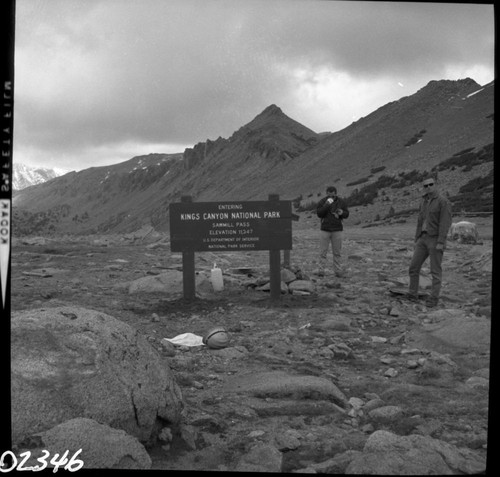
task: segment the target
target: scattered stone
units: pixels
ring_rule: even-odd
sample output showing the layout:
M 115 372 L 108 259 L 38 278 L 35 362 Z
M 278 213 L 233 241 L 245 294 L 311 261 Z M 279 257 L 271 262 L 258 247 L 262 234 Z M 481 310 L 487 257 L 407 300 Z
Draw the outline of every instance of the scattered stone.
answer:
M 455 369 L 457 369 L 458 365 L 449 357 L 451 356 L 432 351 L 430 354 L 430 358 L 434 361 L 439 364 L 446 364 Z
M 294 470 L 293 473 L 299 473 L 314 474 L 318 473 L 314 468 L 310 467 L 305 467 L 307 468 L 297 469 L 299 470 Z
M 364 403 L 364 402 L 362 399 L 354 397 L 351 397 L 348 402 L 355 410 L 359 410 L 363 407 Z
M 417 425 L 415 428 L 414 433 L 426 436 L 432 436 L 440 431 L 443 427 L 442 423 L 435 419 L 430 420 L 425 422 Z
M 368 414 L 371 419 L 378 422 L 385 422 L 383 423 L 393 422 L 403 416 L 403 410 L 398 406 L 383 406 L 371 410 Z
M 278 450 L 282 452 L 296 449 L 301 446 L 300 439 L 300 433 L 294 430 L 288 430 L 283 433 L 277 434 L 275 437 L 275 442 Z
M 406 334 L 404 333 L 397 336 L 390 338 L 389 342 L 393 345 L 397 345 L 402 343 L 403 342 L 404 342 Z
M 283 456 L 281 452 L 273 446 L 263 443 L 258 443 L 251 448 L 238 462 L 235 468 L 235 472 L 260 472 L 279 473 L 281 472 Z
M 292 293 L 299 291 L 303 292 L 314 293 L 315 291 L 315 286 L 313 282 L 308 280 L 296 280 L 289 283 L 288 288 Z
M 43 237 L 24 237 L 21 239 L 21 243 L 25 245 L 47 245 L 49 242 L 49 240 Z
M 403 355 L 414 354 L 421 354 L 421 350 L 416 348 L 403 348 L 401 351 L 402 356 Z
M 393 368 L 390 368 L 384 372 L 384 376 L 387 377 L 392 378 L 397 376 L 398 375 L 398 371 L 397 370 Z
M 344 331 L 352 331 L 351 326 L 352 322 L 351 318 L 345 315 L 336 315 L 318 323 L 314 323 L 311 325 L 311 329 L 316 330 L 321 330 Z
M 287 284 L 296 280 L 297 280 L 295 273 L 294 273 L 288 269 L 285 268 L 281 270 L 281 281 L 285 282 Z
M 371 336 L 371 341 L 374 343 L 385 343 L 387 342 L 387 338 L 378 336 Z
M 389 313 L 390 316 L 394 316 L 395 317 L 400 316 L 400 311 L 395 307 L 391 307 Z
M 172 441 L 173 437 L 171 429 L 168 427 L 164 427 L 160 432 L 158 436 L 158 439 L 163 442 L 169 443 Z
M 261 291 L 270 292 L 271 287 L 270 282 L 266 279 L 266 283 L 256 288 L 257 291 Z M 280 289 L 282 294 L 286 294 L 290 291 L 288 286 L 285 282 L 281 281 L 280 284 Z
M 475 377 L 476 376 L 482 377 L 488 379 L 489 379 L 490 375 L 490 368 L 482 368 L 477 370 L 473 373 Z
M 353 352 L 351 348 L 347 345 L 344 343 L 334 343 L 329 345 L 328 344 L 328 348 L 332 350 L 334 354 L 335 357 L 343 358 L 345 359 L 353 357 Z
M 466 380 L 466 385 L 472 388 L 477 389 L 488 389 L 489 387 L 489 379 L 487 379 L 483 377 L 478 376 L 474 376 Z
M 289 290 L 291 294 L 298 296 L 309 296 L 313 293 L 307 291 L 299 290 Z
M 407 364 L 408 369 L 414 369 L 419 367 L 419 365 L 417 361 L 415 360 L 409 360 L 408 359 Z
M 361 455 L 360 451 L 353 450 L 349 450 L 338 454 L 334 457 L 323 462 L 315 464 L 311 464 L 310 467 L 318 473 L 323 474 L 345 474 L 348 466 L 354 458 Z
M 53 275 L 53 273 L 45 270 L 32 270 L 34 271 L 24 272 L 23 271 L 23 275 L 27 276 L 31 276 L 41 278 L 45 278 L 52 277 Z
M 237 359 L 246 357 L 248 354 L 248 350 L 243 346 L 237 346 L 233 347 L 229 347 L 221 349 L 211 349 L 209 352 L 215 356 L 221 357 L 225 359 Z
M 389 365 L 394 363 L 395 361 L 395 359 L 391 357 L 383 357 L 385 356 L 381 357 L 379 361 L 384 364 Z
M 189 449 L 193 450 L 197 450 L 196 441 L 197 435 L 196 431 L 194 427 L 190 425 L 182 424 L 180 427 L 180 437 L 184 443 L 188 446 Z
M 385 401 L 377 397 L 371 399 L 364 405 L 363 410 L 367 413 L 375 409 L 385 406 Z
M 163 353 L 167 356 L 172 357 L 176 355 L 176 347 L 170 342 L 167 340 L 163 339 L 160 341 L 161 345 L 161 349 Z
M 322 347 L 319 351 L 319 355 L 326 358 L 330 358 L 334 356 L 335 355 L 334 351 L 327 347 Z

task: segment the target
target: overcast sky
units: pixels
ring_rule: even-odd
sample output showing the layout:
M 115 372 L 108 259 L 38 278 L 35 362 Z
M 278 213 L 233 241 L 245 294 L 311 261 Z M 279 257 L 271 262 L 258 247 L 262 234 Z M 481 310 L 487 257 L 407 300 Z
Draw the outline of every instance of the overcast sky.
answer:
M 76 170 L 122 162 L 137 155 L 181 152 L 201 141 L 227 138 L 272 103 L 280 107 L 285 114 L 317 132 L 338 131 L 387 103 L 412 94 L 432 80 L 471 78 L 482 85 L 494 80 L 494 15 L 493 4 L 427 3 L 300 0 L 16 0 L 15 63 L 14 161 L 31 166 Z

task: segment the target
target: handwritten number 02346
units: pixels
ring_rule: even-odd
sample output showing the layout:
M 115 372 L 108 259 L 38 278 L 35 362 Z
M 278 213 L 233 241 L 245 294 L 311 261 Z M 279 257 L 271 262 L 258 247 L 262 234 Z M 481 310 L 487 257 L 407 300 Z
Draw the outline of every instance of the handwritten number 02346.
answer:
M 0 459 L 0 473 L 6 473 L 12 471 L 17 467 L 17 471 L 40 471 L 45 469 L 50 464 L 53 468 L 54 474 L 61 467 L 70 472 L 74 472 L 82 468 L 85 463 L 81 460 L 76 458 L 83 449 L 79 449 L 68 461 L 68 449 L 61 457 L 56 453 L 49 461 L 50 452 L 46 450 L 42 450 L 42 456 L 37 458 L 37 460 L 41 465 L 29 467 L 25 467 L 26 462 L 31 458 L 31 451 L 27 451 L 20 454 L 21 459 L 19 463 L 15 455 L 12 451 L 7 451 L 3 453 Z M 4 460 L 7 455 L 12 456 L 12 465 L 8 468 L 4 468 Z

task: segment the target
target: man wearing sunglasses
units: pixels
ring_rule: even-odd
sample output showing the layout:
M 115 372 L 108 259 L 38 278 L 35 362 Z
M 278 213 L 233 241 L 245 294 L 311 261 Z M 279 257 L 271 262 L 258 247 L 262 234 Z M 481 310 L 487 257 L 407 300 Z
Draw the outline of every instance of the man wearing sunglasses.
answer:
M 429 256 L 432 281 L 431 292 L 426 301 L 427 307 L 435 307 L 438 303 L 442 278 L 442 260 L 448 232 L 452 222 L 451 206 L 447 199 L 437 192 L 434 177 L 423 180 L 422 187 L 422 200 L 419 211 L 415 239 L 415 246 L 412 260 L 409 267 L 409 284 L 408 299 L 413 302 L 418 301 L 419 278 L 421 267 Z

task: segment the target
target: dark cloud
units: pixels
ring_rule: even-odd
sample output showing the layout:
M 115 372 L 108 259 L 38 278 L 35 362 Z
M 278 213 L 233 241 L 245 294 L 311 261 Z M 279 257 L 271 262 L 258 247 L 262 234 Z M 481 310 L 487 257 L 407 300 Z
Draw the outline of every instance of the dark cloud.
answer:
M 17 157 L 39 150 L 38 157 L 85 161 L 85 149 L 94 152 L 93 161 L 106 160 L 94 151 L 109 151 L 120 143 L 141 146 L 177 144 L 181 148 L 209 138 L 227 137 L 270 104 L 278 104 L 289 115 L 318 131 L 346 127 L 354 116 L 415 91 L 431 80 L 471 72 L 493 77 L 493 11 L 491 5 L 293 0 L 143 0 L 17 0 L 15 121 Z M 334 95 L 352 96 L 351 105 L 339 108 L 338 104 L 346 99 Z M 409 88 L 402 92 L 397 82 Z

